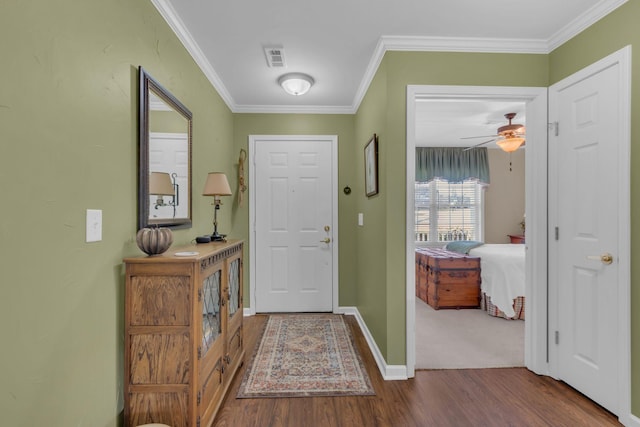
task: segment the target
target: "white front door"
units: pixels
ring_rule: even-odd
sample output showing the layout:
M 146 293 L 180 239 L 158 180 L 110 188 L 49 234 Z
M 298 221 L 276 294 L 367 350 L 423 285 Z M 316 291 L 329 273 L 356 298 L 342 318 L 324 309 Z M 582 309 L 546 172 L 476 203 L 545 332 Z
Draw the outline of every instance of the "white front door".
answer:
M 250 148 L 253 152 L 254 165 L 253 186 L 255 249 L 255 312 L 325 312 L 333 310 L 333 284 L 335 239 L 337 235 L 334 224 L 334 196 L 335 188 L 333 163 L 336 138 L 285 137 L 269 138 L 254 139 Z
M 566 79 L 550 88 L 550 120 L 555 126 L 550 133 L 550 151 L 557 180 L 554 197 L 549 204 L 555 216 L 557 230 L 553 230 L 554 237 L 550 240 L 551 290 L 557 296 L 556 313 L 557 318 L 556 327 L 551 333 L 552 358 L 556 358 L 556 373 L 558 377 L 612 412 L 619 414 L 620 344 L 625 338 L 619 328 L 620 298 L 626 262 L 622 230 L 628 229 L 628 224 L 622 223 L 627 215 L 619 211 L 628 205 L 626 190 L 629 177 L 625 167 L 625 129 L 620 124 L 621 110 L 620 63 L 599 65 L 589 71 Z

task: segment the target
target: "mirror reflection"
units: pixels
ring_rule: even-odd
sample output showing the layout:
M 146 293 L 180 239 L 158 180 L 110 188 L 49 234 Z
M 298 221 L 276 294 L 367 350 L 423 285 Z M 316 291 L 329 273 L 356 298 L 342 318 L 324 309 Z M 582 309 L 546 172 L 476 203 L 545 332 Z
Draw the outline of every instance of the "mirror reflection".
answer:
M 139 229 L 154 225 L 161 226 L 188 227 L 191 223 L 191 112 L 140 67 L 140 125 L 139 206 Z

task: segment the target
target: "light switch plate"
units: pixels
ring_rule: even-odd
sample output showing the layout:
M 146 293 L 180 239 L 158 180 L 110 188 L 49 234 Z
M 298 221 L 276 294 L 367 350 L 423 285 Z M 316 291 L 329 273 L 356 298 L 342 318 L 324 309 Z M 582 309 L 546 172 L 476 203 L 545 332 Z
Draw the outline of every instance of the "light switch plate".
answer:
M 96 242 L 102 240 L 102 210 L 86 209 L 86 242 Z
M 363 226 L 364 224 L 363 213 L 358 213 L 358 224 L 359 226 Z

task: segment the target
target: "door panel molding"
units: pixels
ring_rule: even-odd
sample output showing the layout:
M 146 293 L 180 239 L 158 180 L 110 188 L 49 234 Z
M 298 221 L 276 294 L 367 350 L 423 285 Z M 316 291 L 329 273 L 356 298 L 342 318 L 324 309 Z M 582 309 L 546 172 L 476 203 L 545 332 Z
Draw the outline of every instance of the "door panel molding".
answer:
M 249 307 L 245 309 L 245 315 L 252 315 L 256 313 L 256 271 L 255 267 L 256 253 L 255 239 L 256 235 L 256 176 L 255 169 L 256 155 L 256 144 L 262 141 L 319 141 L 331 144 L 331 193 L 332 239 L 332 296 L 332 310 L 335 314 L 339 308 L 339 244 L 338 211 L 338 135 L 249 135 L 248 142 L 248 158 L 250 163 L 249 172 L 249 251 L 250 255 L 249 272 Z
M 610 408 L 619 418 L 622 424 L 630 426 L 634 418 L 631 414 L 631 343 L 630 270 L 630 142 L 631 120 L 631 47 L 627 46 L 549 87 L 549 116 L 551 124 L 557 121 L 559 114 L 559 93 L 605 70 L 616 67 L 618 83 L 617 107 L 618 149 L 618 167 L 616 171 L 618 197 L 617 216 L 618 228 L 617 232 L 618 244 L 616 256 L 618 267 L 618 293 L 616 313 L 606 313 L 606 315 L 617 315 L 618 336 L 617 361 L 618 373 L 617 384 L 618 408 Z M 549 161 L 549 237 L 549 283 L 549 359 L 550 374 L 556 378 L 560 376 L 558 361 L 558 349 L 554 344 L 553 331 L 558 330 L 560 303 L 558 299 L 559 288 L 558 277 L 560 267 L 553 262 L 558 256 L 558 247 L 554 244 L 554 227 L 559 221 L 558 203 L 559 191 L 557 184 L 559 180 L 559 169 L 562 159 L 558 159 L 555 131 L 550 136 Z

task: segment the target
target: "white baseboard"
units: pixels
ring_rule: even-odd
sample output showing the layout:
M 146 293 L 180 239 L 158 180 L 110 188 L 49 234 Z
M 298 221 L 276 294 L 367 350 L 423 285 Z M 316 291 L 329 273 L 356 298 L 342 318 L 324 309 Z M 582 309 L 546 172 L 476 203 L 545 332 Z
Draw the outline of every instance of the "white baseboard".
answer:
M 640 427 L 640 417 L 638 417 L 632 414 L 630 414 L 625 418 L 627 419 L 619 418 L 619 420 L 624 426 L 629 427 Z
M 354 315 L 369 346 L 381 374 L 384 380 L 408 380 L 406 365 L 387 365 L 387 364 L 369 330 L 364 320 L 356 307 L 340 307 L 334 312 L 337 314 Z
M 244 308 L 243 311 L 243 316 L 246 317 L 252 316 L 256 314 L 254 310 L 250 307 L 248 308 Z

